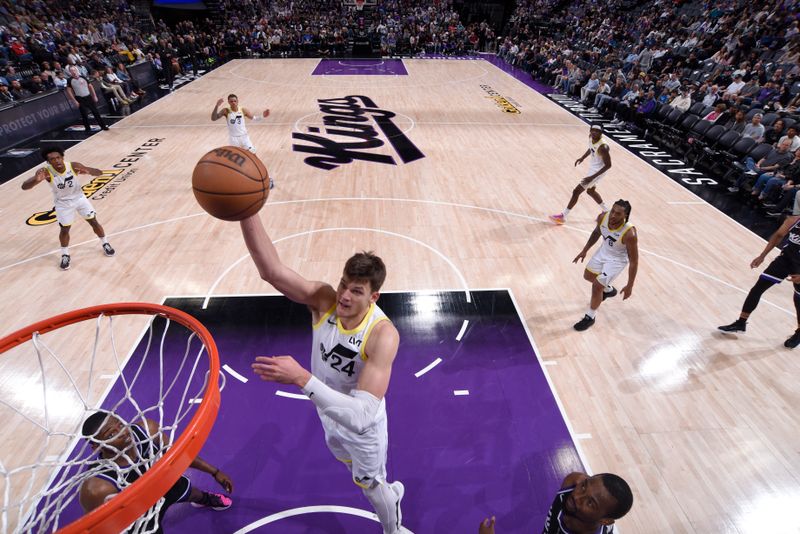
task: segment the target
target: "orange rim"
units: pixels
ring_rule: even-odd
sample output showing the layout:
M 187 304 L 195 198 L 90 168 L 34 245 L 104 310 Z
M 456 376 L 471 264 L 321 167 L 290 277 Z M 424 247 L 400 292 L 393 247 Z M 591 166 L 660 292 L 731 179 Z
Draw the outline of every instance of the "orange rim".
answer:
M 180 324 L 196 333 L 205 346 L 209 356 L 210 367 L 208 381 L 201 403 L 184 430 L 172 446 L 157 463 L 133 484 L 121 492 L 113 499 L 74 522 L 58 530 L 58 534 L 99 533 L 117 534 L 123 531 L 168 491 L 198 455 L 214 424 L 220 406 L 219 375 L 219 361 L 217 347 L 209 331 L 196 319 L 183 311 L 163 305 L 133 302 L 106 304 L 71 311 L 30 325 L 0 339 L 0 355 L 12 348 L 31 339 L 35 332 L 42 334 L 68 325 L 92 319 L 102 315 L 108 316 L 141 314 L 162 316 Z

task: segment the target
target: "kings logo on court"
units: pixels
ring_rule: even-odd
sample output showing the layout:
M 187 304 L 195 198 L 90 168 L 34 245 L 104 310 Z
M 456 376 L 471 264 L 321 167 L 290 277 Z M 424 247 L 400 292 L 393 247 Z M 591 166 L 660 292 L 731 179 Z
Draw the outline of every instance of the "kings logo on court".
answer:
M 303 160 L 308 165 L 328 171 L 357 160 L 396 166 L 397 162 L 394 156 L 374 152 L 388 141 L 399 159 L 405 164 L 426 157 L 393 121 L 396 116 L 393 112 L 381 109 L 367 96 L 353 95 L 339 98 L 319 99 L 318 103 L 324 128 L 314 127 L 306 127 L 308 133 L 294 131 L 291 138 L 306 144 L 292 144 L 293 151 L 312 154 Z M 380 137 L 381 132 L 386 141 Z

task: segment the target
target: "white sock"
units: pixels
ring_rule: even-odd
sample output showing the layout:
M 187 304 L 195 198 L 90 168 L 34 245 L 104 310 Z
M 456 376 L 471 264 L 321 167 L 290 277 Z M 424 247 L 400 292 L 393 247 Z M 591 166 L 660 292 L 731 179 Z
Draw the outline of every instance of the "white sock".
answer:
M 606 293 L 609 293 L 614 290 L 613 286 L 609 285 L 605 286 L 603 291 Z
M 398 514 L 399 510 L 399 497 L 388 483 L 385 482 L 376 484 L 373 488 L 363 489 L 364 494 L 370 502 L 378 517 L 383 528 L 384 534 L 394 534 L 398 532 L 400 519 Z
M 562 212 L 563 217 L 566 218 L 570 211 L 571 211 L 570 208 L 565 208 Z
M 68 247 L 61 247 L 61 254 L 64 255 L 69 255 L 69 251 Z
M 585 314 L 591 318 L 592 319 L 594 319 L 596 316 L 597 310 L 594 310 L 590 308 L 588 308 Z
M 102 244 L 107 244 L 108 242 L 106 236 L 98 238 L 100 239 Z

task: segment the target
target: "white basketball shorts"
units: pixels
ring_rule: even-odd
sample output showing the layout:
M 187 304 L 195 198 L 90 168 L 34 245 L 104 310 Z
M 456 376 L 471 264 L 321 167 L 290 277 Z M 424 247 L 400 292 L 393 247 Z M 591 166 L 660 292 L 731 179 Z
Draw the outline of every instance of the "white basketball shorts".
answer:
M 243 148 L 253 153 L 257 152 L 255 148 L 250 140 L 248 135 L 241 136 L 229 136 L 229 141 L 230 145 Z
M 55 209 L 58 222 L 61 226 L 70 226 L 74 220 L 76 212 L 86 220 L 92 219 L 96 216 L 93 206 L 85 196 L 73 200 L 61 201 L 55 202 Z
M 362 434 L 358 434 L 344 427 L 318 411 L 325 434 L 326 443 L 329 449 L 337 459 L 349 465 L 353 480 L 356 484 L 365 489 L 371 487 L 375 480 L 383 483 L 386 479 L 386 465 L 388 445 L 387 417 L 385 405 L 385 399 L 383 399 L 376 420 L 376 424 Z
M 627 258 L 620 258 L 604 253 L 602 248 L 596 253 L 595 253 L 586 265 L 586 270 L 598 275 L 597 278 L 598 282 L 605 286 L 610 285 L 613 280 L 622 272 L 628 263 Z

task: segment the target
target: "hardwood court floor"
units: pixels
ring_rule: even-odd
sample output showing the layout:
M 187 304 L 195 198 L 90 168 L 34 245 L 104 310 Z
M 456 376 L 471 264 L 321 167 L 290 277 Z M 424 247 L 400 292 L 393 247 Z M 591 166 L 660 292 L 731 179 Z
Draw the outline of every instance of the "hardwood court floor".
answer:
M 795 327 L 790 286 L 770 291 L 750 322 L 747 335 L 732 340 L 715 334 L 716 326 L 733 320 L 758 273 L 747 268 L 765 242 L 612 142 L 613 168 L 598 188 L 609 204 L 618 198 L 630 199 L 640 238 L 640 270 L 631 300 L 611 299 L 601 307 L 595 327 L 581 334 L 571 328 L 587 307 L 589 291 L 580 266 L 571 263 L 592 229 L 596 206 L 584 196 L 563 228 L 550 225 L 546 215 L 561 210 L 588 163 L 575 170 L 572 163 L 587 149 L 588 127 L 518 81 L 482 61 L 408 60 L 408 76 L 311 76 L 317 60 L 233 61 L 69 150 L 67 159 L 103 169 L 122 169 L 112 191 L 91 199 L 118 253 L 105 259 L 88 225 L 79 222 L 73 227 L 72 270 L 58 271 L 57 227 L 25 225 L 28 217 L 53 205 L 46 185 L 23 193 L 20 177 L 0 186 L 0 215 L 5 229 L 0 250 L 1 326 L 5 333 L 52 314 L 104 302 L 131 300 L 160 301 L 166 295 L 271 293 L 248 260 L 234 265 L 246 252 L 236 224 L 210 219 L 196 205 L 190 186 L 191 168 L 208 149 L 227 143 L 225 125 L 209 121 L 214 102 L 234 91 L 250 110 L 272 109 L 268 120 L 248 124 L 249 135 L 278 184 L 261 215 L 284 261 L 308 277 L 335 282 L 345 258 L 358 249 L 375 249 L 389 266 L 386 290 L 510 288 L 518 300 L 590 470 L 621 473 L 636 491 L 633 512 L 620 523 L 625 532 L 706 532 L 799 531 L 791 506 L 800 499 L 799 402 L 800 359 L 781 345 Z M 303 163 L 310 154 L 292 151 L 292 132 L 324 127 L 317 100 L 341 98 L 361 94 L 395 115 L 393 122 L 426 157 L 404 164 L 388 143 L 369 152 L 394 157 L 395 165 L 356 160 L 327 171 Z M 3 392 L 21 378 L 12 366 L 4 367 L 0 380 Z M 505 113 L 491 95 L 508 99 L 521 113 Z M 78 354 L 67 363 L 80 372 L 83 362 Z M 26 437 L 3 438 L 4 449 Z

